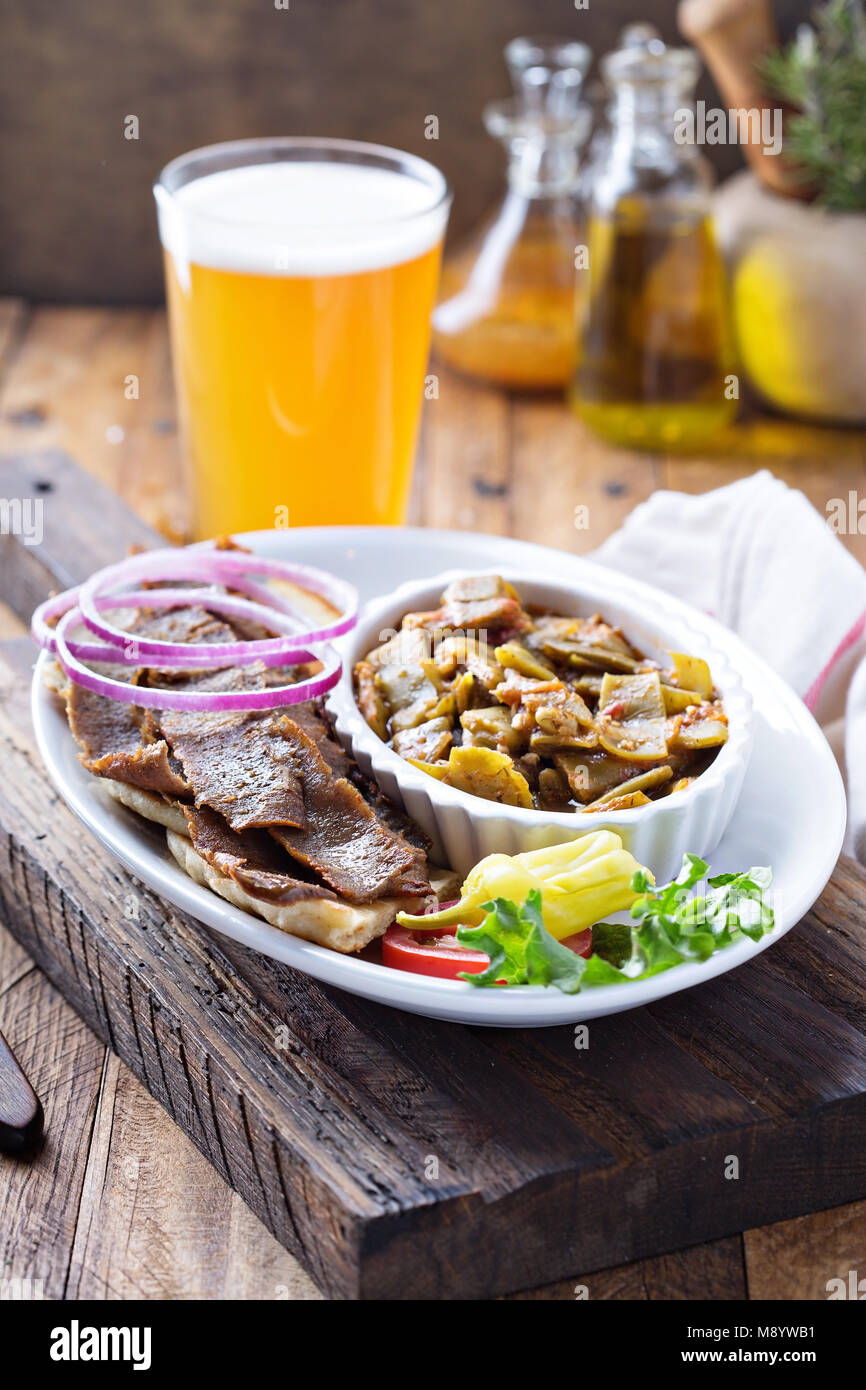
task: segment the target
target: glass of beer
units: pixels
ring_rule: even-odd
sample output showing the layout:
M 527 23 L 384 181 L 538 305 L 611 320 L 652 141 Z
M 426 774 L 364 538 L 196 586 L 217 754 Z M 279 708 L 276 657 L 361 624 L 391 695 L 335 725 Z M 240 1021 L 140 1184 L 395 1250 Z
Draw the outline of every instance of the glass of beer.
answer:
M 335 139 L 279 138 L 231 142 L 195 150 L 166 165 L 154 187 L 164 252 L 173 360 L 190 482 L 193 533 L 198 539 L 246 529 L 319 524 L 398 524 L 405 521 L 429 347 L 431 317 L 451 193 L 442 174 L 425 160 L 386 147 Z

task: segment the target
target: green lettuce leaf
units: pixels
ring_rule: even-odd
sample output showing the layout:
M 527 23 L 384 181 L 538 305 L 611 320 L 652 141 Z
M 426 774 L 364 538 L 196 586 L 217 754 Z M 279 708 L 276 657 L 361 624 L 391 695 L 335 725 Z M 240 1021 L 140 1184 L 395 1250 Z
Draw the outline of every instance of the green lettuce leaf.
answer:
M 456 934 L 460 944 L 485 952 L 490 958 L 490 966 L 480 974 L 460 973 L 460 978 L 475 986 L 497 985 L 502 980 L 508 985 L 523 984 L 553 985 L 565 993 L 578 993 L 586 961 L 561 944 L 544 928 L 541 911 L 541 893 L 534 889 L 521 907 L 503 898 L 484 904 L 485 920 L 476 927 L 459 927 Z
M 533 890 L 521 906 L 501 897 L 484 905 L 485 920 L 475 928 L 458 927 L 457 936 L 459 943 L 488 954 L 491 965 L 482 973 L 459 976 L 476 987 L 531 984 L 552 985 L 571 995 L 583 988 L 648 978 L 687 961 L 703 961 L 744 936 L 756 941 L 774 926 L 774 913 L 766 899 L 772 880 L 772 869 L 757 866 L 738 874 L 728 873 L 709 878 L 704 895 L 692 892 L 706 877 L 708 865 L 697 856 L 686 854 L 679 875 L 670 884 L 655 887 L 644 869 L 633 875 L 632 888 L 639 895 L 631 909 L 632 924 L 602 922 L 593 927 L 593 953 L 585 960 L 553 938 L 543 924 L 541 894 Z
M 766 867 L 754 867 L 738 874 L 726 873 L 707 879 L 707 894 L 693 894 L 692 890 L 706 877 L 708 865 L 697 856 L 686 854 L 679 874 L 671 883 L 655 889 L 643 870 L 633 875 L 632 886 L 639 896 L 630 911 L 637 924 L 631 929 L 633 950 L 628 962 L 621 962 L 614 978 L 620 982 L 649 977 L 687 961 L 703 961 L 744 936 L 757 940 L 774 927 L 774 912 L 765 898 L 772 882 L 772 870 Z M 591 956 L 583 980 L 584 985 L 612 983 L 611 966 L 617 966 L 605 949 L 613 924 L 603 923 L 593 928 L 594 955 L 598 938 L 606 969 L 594 966 Z
M 593 927 L 592 938 L 593 955 L 617 969 L 621 969 L 631 960 L 633 953 L 633 931 L 628 923 L 614 923 L 602 922 Z

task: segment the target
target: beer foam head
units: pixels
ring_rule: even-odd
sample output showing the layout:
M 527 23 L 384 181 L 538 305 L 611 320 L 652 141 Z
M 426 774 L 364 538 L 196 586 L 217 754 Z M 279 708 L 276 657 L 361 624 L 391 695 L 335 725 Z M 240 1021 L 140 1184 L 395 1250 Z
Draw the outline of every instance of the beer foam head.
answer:
M 373 270 L 415 259 L 433 247 L 442 238 L 448 211 L 447 186 L 443 177 L 425 161 L 415 160 L 424 178 L 368 164 L 300 160 L 249 164 L 202 175 L 171 192 L 161 183 L 156 188 L 162 245 L 172 254 L 182 281 L 187 281 L 189 263 L 253 274 L 296 276 L 327 276 Z

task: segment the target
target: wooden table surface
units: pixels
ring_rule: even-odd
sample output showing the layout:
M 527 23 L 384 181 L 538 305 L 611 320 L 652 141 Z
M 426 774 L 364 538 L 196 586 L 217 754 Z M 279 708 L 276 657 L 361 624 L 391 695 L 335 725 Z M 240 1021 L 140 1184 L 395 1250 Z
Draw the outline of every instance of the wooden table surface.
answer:
M 118 1059 L 99 1042 L 0 925 L 0 1024 L 39 1091 L 46 1110 L 47 1143 L 38 1158 L 27 1165 L 0 1156 L 0 1279 L 40 1278 L 70 1298 L 319 1298 L 316 1287 Z M 660 486 L 698 493 L 765 467 L 804 492 L 823 515 L 833 498 L 866 498 L 866 434 L 800 425 L 753 414 L 699 457 L 671 458 L 614 450 L 592 437 L 558 400 L 503 396 L 439 370 L 439 395 L 427 405 L 411 518 L 414 523 L 503 533 L 581 553 L 594 549 L 639 502 Z M 144 518 L 177 540 L 183 536 L 184 512 L 165 319 L 160 310 L 34 306 L 0 300 L 0 454 L 57 445 L 117 490 Z M 575 1272 L 574 1280 L 514 1297 L 574 1298 L 573 1284 L 586 1284 L 592 1299 L 824 1299 L 828 1280 L 861 1266 L 866 1245 L 866 1201 L 599 1273 Z M 866 566 L 866 520 L 863 532 L 840 537 Z M 0 636 L 18 634 L 22 626 L 0 602 Z M 82 1201 L 71 1211 L 64 1193 L 81 1185 Z M 128 378 L 138 378 L 138 397 L 127 398 Z

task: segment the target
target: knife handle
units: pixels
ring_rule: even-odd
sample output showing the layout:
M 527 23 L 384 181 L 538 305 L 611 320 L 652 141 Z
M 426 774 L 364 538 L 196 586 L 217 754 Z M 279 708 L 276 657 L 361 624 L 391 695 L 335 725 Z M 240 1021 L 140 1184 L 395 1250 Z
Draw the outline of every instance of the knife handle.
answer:
M 25 1152 L 34 1147 L 42 1132 L 44 1121 L 42 1105 L 1 1032 L 0 1035 L 0 1150 L 13 1153 Z

